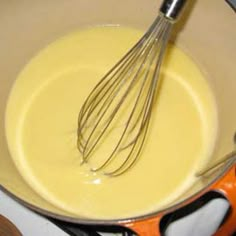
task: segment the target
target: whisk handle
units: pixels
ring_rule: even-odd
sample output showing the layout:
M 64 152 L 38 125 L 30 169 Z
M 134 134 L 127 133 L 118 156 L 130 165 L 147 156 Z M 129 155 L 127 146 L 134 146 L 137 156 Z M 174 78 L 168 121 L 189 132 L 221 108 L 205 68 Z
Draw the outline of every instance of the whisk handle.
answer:
M 167 18 L 171 21 L 175 21 L 177 19 L 181 12 L 184 6 L 187 1 L 188 0 L 164 0 L 160 8 L 160 12 Z

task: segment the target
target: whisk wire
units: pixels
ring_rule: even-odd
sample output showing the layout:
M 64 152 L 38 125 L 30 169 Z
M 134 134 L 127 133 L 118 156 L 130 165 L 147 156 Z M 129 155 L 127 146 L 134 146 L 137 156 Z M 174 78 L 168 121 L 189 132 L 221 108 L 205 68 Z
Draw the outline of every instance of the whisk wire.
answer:
M 126 90 L 124 94 L 121 98 L 119 103 L 115 107 L 112 113 L 109 117 L 109 121 L 107 122 L 105 127 L 102 131 L 93 145 L 87 153 L 87 155 L 84 154 L 85 158 L 89 156 L 89 155 L 93 150 L 95 146 L 96 146 L 103 135 L 106 131 L 106 130 L 109 126 L 113 120 L 118 110 L 121 106 L 128 95 L 130 90 L 134 85 L 140 72 L 143 68 L 148 57 L 152 49 L 154 44 L 150 44 L 152 45 L 148 45 L 148 50 L 144 50 L 148 52 L 147 53 L 143 60 L 142 62 L 141 60 L 141 65 L 135 73 L 131 82 Z M 101 115 L 94 127 L 94 128 L 91 133 L 85 146 L 85 151 L 97 127 L 105 115 L 105 114 L 108 110 L 110 106 L 113 102 L 115 100 L 111 99 L 110 98 L 110 103 L 106 106 L 104 111 Z M 133 115 L 133 112 L 132 112 L 125 130 L 124 131 L 117 145 L 113 151 L 111 155 L 102 167 L 106 166 L 107 163 L 109 163 L 119 147 L 123 139 L 131 119 Z M 128 75 L 129 76 L 132 72 L 134 68 L 135 67 L 133 67 Z M 96 171 L 100 169 L 102 168 L 97 168 Z M 137 55 L 137 58 L 141 56 Z M 101 110 L 102 110 L 104 106 L 102 106 Z M 129 67 L 127 67 L 128 69 L 129 71 Z M 154 40 L 155 42 L 155 37 Z
M 88 105 L 86 108 L 87 103 L 86 102 L 88 102 L 90 98 L 90 95 L 88 98 L 83 107 L 80 114 L 78 132 L 82 134 L 81 130 L 84 128 L 85 120 L 87 124 L 88 122 L 89 116 L 93 111 L 97 104 L 101 103 L 101 101 L 105 96 L 108 91 L 111 95 L 113 91 L 114 91 L 119 84 L 120 83 L 115 83 L 116 86 L 114 87 L 112 91 L 111 92 L 111 87 L 114 86 L 114 83 L 109 86 L 102 95 L 100 100 L 94 105 L 93 105 L 96 101 L 97 98 L 105 88 L 107 84 L 109 84 L 110 80 L 108 80 L 104 86 L 96 93 L 96 97 L 92 98 L 92 102 L 89 107 Z M 137 60 L 146 48 L 145 46 L 139 53 L 135 53 L 136 52 L 135 51 L 131 49 L 130 52 L 134 52 L 134 53 L 129 55 L 128 56 L 128 57 L 121 66 L 111 78 L 111 79 L 115 79 L 115 75 L 119 72 L 121 73 L 119 75 L 118 73 L 118 78 L 122 78 L 122 74 L 124 74 L 128 69 L 129 71 L 128 77 L 131 72 L 132 74 L 132 70 L 129 70 L 129 65 L 132 63 L 133 66 L 135 62 L 135 58 Z M 107 103 L 105 102 L 110 100 L 110 105 L 109 103 L 108 107 L 112 104 L 113 100 L 112 98 L 111 100 L 109 95 L 96 115 L 95 117 L 99 117 L 99 114 L 101 118 L 104 116 L 104 112 L 101 116 L 100 114 L 103 109 L 103 108 L 106 104 Z M 154 24 L 152 25 L 150 29 L 151 34 L 148 31 L 147 35 L 152 35 L 156 33 L 155 32 L 153 28 Z M 133 49 L 136 49 L 137 44 L 139 46 L 140 42 L 143 44 L 143 39 L 147 36 L 145 36 L 140 40 L 141 41 L 135 45 Z M 79 149 L 81 150 L 81 146 L 82 146 L 81 140 L 78 141 L 79 145 Z M 97 85 L 96 87 L 92 92 L 91 94 L 93 94 L 97 91 L 95 89 L 99 87 Z M 152 38 L 153 37 L 150 37 L 149 40 L 145 40 L 147 45 Z M 82 118 L 85 113 L 84 122 L 82 122 L 81 118 Z M 104 79 L 110 75 L 109 71 L 107 75 L 105 75 Z M 127 64 L 127 62 L 130 58 L 131 56 L 131 61 Z M 123 65 L 125 65 L 125 66 L 124 70 L 119 70 L 122 69 Z M 97 126 L 95 124 L 94 130 L 95 131 Z M 86 114 L 86 113 L 89 108 L 90 108 L 89 112 Z M 100 119 L 97 123 L 97 125 L 100 121 Z M 84 147 L 84 150 L 86 150 L 86 147 Z M 134 56 L 136 56 L 132 58 L 133 54 Z M 114 82 L 119 82 L 118 80 Z M 91 133 L 92 136 L 94 132 Z M 98 84 L 101 85 L 101 82 Z M 119 67 L 119 63 L 118 61 L 118 65 Z M 157 21 L 160 23 L 162 22 Z M 119 91 L 118 89 L 117 94 Z M 123 57 L 126 58 L 126 57 L 127 56 Z M 90 139 L 87 140 L 90 141 Z
M 96 167 L 92 166 L 90 170 L 95 171 L 104 170 L 104 174 L 111 176 L 118 176 L 124 173 L 134 165 L 140 155 L 144 145 L 147 134 L 156 95 L 161 81 L 159 78 L 161 63 L 170 33 L 171 25 L 170 21 L 163 16 L 158 16 L 147 32 L 134 46 L 102 79 L 95 87 L 89 95 L 81 109 L 78 120 L 78 135 L 77 146 L 82 155 L 82 160 L 81 164 L 87 163 L 90 159 L 97 146 L 106 138 L 106 134 L 110 133 L 118 118 L 125 113 L 122 109 L 127 106 L 132 108 L 124 124 L 114 147 L 106 159 Z M 122 161 L 115 166 L 108 168 L 115 158 L 121 151 L 127 153 L 123 156 L 119 157 Z M 131 92 L 137 90 L 137 93 Z
M 148 130 L 149 125 L 151 116 L 151 109 L 147 106 L 146 105 L 145 114 L 148 114 L 143 117 L 143 118 L 139 132 L 133 142 L 134 144 L 132 147 L 132 149 L 127 157 L 120 167 L 115 170 L 115 171 L 107 173 L 105 174 L 112 176 L 117 176 L 121 175 L 133 166 L 137 160 L 143 148 Z M 150 107 L 152 107 L 155 99 L 155 93 L 158 88 L 157 83 L 160 82 L 157 78 L 158 73 L 159 75 L 160 69 L 160 64 L 159 62 L 161 61 L 164 54 L 165 49 L 170 29 L 170 25 L 167 26 L 168 29 L 167 29 L 163 38 L 163 42 L 164 44 L 162 48 L 161 46 L 160 56 L 156 64 L 158 66 L 155 68 L 155 72 L 153 76 L 152 84 L 150 87 L 151 92 L 150 90 L 148 97 L 151 97 L 150 103 Z M 139 136 L 143 133 L 143 135 L 138 148 L 137 153 L 127 167 L 126 165 L 130 159 L 130 157 L 133 153 L 138 143 L 136 142 L 139 140 Z
M 120 146 L 121 142 L 122 142 L 125 135 L 127 131 L 135 111 L 135 107 L 136 107 L 140 99 L 140 97 L 143 91 L 145 83 L 146 83 L 146 79 L 148 75 L 148 70 L 146 73 L 145 80 L 144 78 L 142 85 L 141 83 L 141 88 L 138 95 L 135 103 L 131 113 L 128 119 L 128 121 L 123 132 L 119 141 L 112 154 L 111 155 L 103 165 L 95 169 L 92 170 L 97 171 L 104 168 L 114 157 L 115 152 L 117 151 Z M 121 105 L 128 94 L 131 86 L 133 86 L 133 83 L 135 83 L 137 76 L 142 69 L 146 60 L 147 60 L 150 55 L 149 54 L 151 51 L 154 44 L 150 47 L 150 48 L 147 54 L 138 70 L 135 74 L 133 79 L 129 87 L 127 88 L 125 96 L 121 99 L 121 103 L 117 105 Z M 135 148 L 133 148 L 121 166 L 114 172 L 106 173 L 109 174 L 115 174 L 115 172 L 120 170 L 126 164 L 129 159 L 130 155 L 131 156 L 134 149 Z M 117 111 L 119 108 L 120 107 L 117 107 Z M 151 60 L 150 64 L 152 62 Z M 116 110 L 115 111 L 116 113 Z
M 89 106 L 86 106 L 90 99 L 91 99 L 92 95 L 96 94 L 96 96 L 102 95 L 100 94 L 106 86 L 110 83 L 112 79 L 115 80 L 117 74 L 117 78 L 122 78 L 121 75 L 126 71 L 122 70 L 121 70 L 124 66 L 128 68 L 128 67 L 130 63 L 134 63 L 133 59 L 127 64 L 126 64 L 133 55 L 137 57 L 133 58 L 137 60 L 138 56 L 144 51 L 142 51 L 138 54 L 135 53 L 135 50 L 138 48 L 145 42 L 148 43 L 148 41 L 146 42 L 146 38 L 150 35 L 155 33 L 154 28 L 154 27 L 156 23 L 159 19 L 161 17 L 157 16 L 159 17 L 156 20 L 145 35 L 141 38 L 139 42 L 137 42 L 135 46 L 117 63 L 115 67 L 108 72 L 103 78 L 95 87 L 90 94 L 86 100 L 81 110 L 79 117 L 79 124 L 80 126 L 82 116 L 86 113 Z M 110 77 L 111 79 L 107 81 L 106 81 L 105 85 L 102 86 L 102 84 L 108 76 L 110 76 L 114 71 L 115 68 L 115 71 L 114 75 Z M 110 90 L 112 84 L 111 84 L 104 93 Z M 89 111 L 86 118 L 85 116 L 85 121 L 88 117 L 88 116 L 92 111 L 91 109 L 90 113 Z M 94 97 L 94 101 L 96 101 L 96 97 Z M 96 91 L 101 86 L 100 90 Z M 96 106 L 100 101 L 97 101 Z M 82 129 L 83 127 L 79 127 L 79 129 Z M 92 109 L 95 106 L 91 106 Z M 121 72 L 120 73 L 120 74 L 117 73 Z M 83 122 L 82 125 L 83 126 Z

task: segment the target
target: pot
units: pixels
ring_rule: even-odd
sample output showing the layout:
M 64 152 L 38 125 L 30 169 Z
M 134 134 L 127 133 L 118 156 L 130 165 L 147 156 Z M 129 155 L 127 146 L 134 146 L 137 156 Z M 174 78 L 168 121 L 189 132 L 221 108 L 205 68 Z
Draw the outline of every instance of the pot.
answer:
M 8 95 L 11 87 L 19 72 L 34 54 L 49 43 L 71 31 L 91 25 L 106 24 L 119 24 L 139 28 L 145 30 L 152 22 L 157 14 L 160 1 L 154 0 L 130 0 L 122 1 L 108 0 L 86 1 L 78 0 L 38 1 L 22 0 L 0 1 L 0 49 L 1 53 L 0 60 L 0 165 L 0 185 L 6 192 L 26 206 L 44 215 L 70 222 L 83 224 L 118 225 L 127 227 L 141 235 L 160 235 L 158 227 L 163 216 L 192 202 L 209 191 L 218 191 L 227 198 L 231 205 L 231 210 L 225 222 L 218 231 L 217 235 L 228 235 L 236 229 L 235 223 L 236 219 L 236 165 L 233 160 L 226 162 L 221 168 L 217 168 L 212 172 L 205 175 L 176 203 L 161 211 L 133 218 L 114 220 L 94 220 L 77 217 L 54 207 L 34 192 L 24 181 L 14 165 L 8 150 L 4 133 L 4 116 Z M 219 132 L 214 153 L 214 162 L 218 162 L 225 154 L 233 151 L 235 147 L 233 140 L 236 129 L 236 111 L 235 107 L 236 95 L 236 71 L 235 67 L 236 55 L 236 37 L 235 24 L 236 16 L 228 4 L 222 0 L 212 0 L 202 1 L 189 1 L 187 8 L 189 8 L 176 27 L 171 39 L 196 61 L 205 72 L 209 83 L 215 96 L 218 110 Z

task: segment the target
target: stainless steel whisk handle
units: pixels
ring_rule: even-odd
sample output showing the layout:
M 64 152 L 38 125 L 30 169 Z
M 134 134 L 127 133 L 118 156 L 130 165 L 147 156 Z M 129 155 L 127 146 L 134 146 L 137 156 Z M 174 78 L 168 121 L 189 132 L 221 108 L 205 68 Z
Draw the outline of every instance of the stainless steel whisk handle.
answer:
M 184 6 L 187 1 L 188 0 L 164 0 L 160 8 L 160 12 L 168 19 L 171 21 L 173 21 L 177 20 Z

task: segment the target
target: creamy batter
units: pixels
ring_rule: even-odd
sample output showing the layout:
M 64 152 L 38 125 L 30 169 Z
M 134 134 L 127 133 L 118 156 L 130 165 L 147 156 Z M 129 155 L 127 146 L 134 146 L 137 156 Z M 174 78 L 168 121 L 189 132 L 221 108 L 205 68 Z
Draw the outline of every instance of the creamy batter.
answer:
M 163 81 L 157 103 L 158 109 L 154 110 L 148 138 L 141 157 L 135 166 L 129 171 L 123 175 L 115 178 L 106 177 L 100 173 L 91 173 L 86 165 L 80 166 L 81 158 L 76 146 L 77 134 L 77 119 L 82 103 L 90 91 L 103 75 L 139 38 L 144 33 L 134 29 L 122 27 L 97 27 L 73 33 L 52 43 L 28 63 L 16 81 L 9 98 L 6 115 L 6 132 L 9 148 L 15 163 L 20 172 L 29 185 L 39 194 L 54 205 L 66 211 L 83 217 L 108 219 L 135 216 L 157 210 L 175 200 L 194 183 L 196 171 L 208 161 L 211 155 L 216 137 L 217 123 L 215 106 L 211 92 L 201 72 L 191 59 L 175 46 L 169 46 L 162 70 Z

